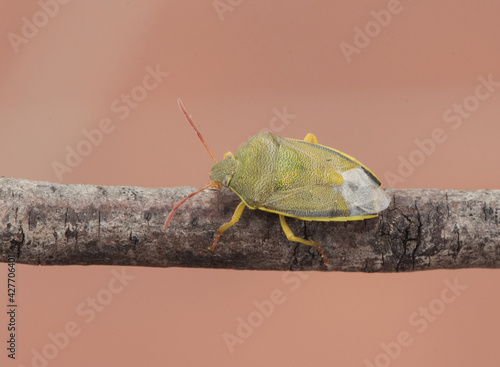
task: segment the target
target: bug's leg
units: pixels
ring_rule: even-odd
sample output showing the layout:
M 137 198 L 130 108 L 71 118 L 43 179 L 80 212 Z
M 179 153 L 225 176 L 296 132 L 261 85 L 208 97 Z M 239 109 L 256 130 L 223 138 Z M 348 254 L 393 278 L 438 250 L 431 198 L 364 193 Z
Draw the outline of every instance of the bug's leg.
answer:
M 217 229 L 217 235 L 213 243 L 208 249 L 213 251 L 215 248 L 223 232 L 236 223 L 240 218 L 245 207 L 246 206 L 244 202 L 242 201 L 237 207 L 233 215 L 231 220 Z
M 323 250 L 320 245 L 318 241 L 312 241 L 300 238 L 295 236 L 287 224 L 283 215 L 279 215 L 282 228 L 286 236 L 289 241 L 299 242 L 313 247 L 317 248 L 318 251 L 323 259 L 324 263 L 328 263 L 328 260 L 324 254 Z
M 317 138 L 314 134 L 310 133 L 308 133 L 304 139 L 305 142 L 313 143 L 314 144 L 318 144 L 318 142 Z

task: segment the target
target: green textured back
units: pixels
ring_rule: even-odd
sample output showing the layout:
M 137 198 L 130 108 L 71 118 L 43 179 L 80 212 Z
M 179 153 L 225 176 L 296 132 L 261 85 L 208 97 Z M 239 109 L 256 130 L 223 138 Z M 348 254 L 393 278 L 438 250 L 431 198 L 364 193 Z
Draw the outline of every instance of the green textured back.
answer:
M 290 210 L 300 209 L 301 214 L 306 215 L 312 203 L 316 209 L 332 210 L 332 204 L 338 209 L 335 215 L 348 215 L 347 206 L 336 192 L 330 189 L 326 198 L 322 188 L 342 185 L 343 179 L 339 173 L 358 166 L 359 163 L 333 151 L 328 151 L 317 145 L 298 140 L 277 137 L 268 131 L 253 136 L 234 156 L 238 161 L 238 167 L 228 186 L 236 193 L 252 208 L 271 207 L 275 210 L 286 212 Z M 329 201 L 325 209 L 325 198 Z
M 239 195 L 250 207 L 254 208 L 264 201 L 272 192 L 273 188 L 273 175 L 276 164 L 276 159 L 278 152 L 278 146 L 277 137 L 267 131 L 254 136 L 239 150 L 234 155 L 239 162 L 238 169 L 234 174 L 228 186 Z

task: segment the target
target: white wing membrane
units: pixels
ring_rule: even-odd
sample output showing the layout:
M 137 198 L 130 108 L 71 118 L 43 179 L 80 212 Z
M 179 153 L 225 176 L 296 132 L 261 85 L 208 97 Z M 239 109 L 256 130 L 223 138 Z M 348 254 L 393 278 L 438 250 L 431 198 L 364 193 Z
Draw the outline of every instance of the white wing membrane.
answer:
M 359 167 L 341 173 L 344 179 L 343 185 L 333 187 L 346 201 L 349 207 L 350 213 L 351 216 L 372 214 L 380 212 L 386 209 L 390 203 L 390 199 L 386 193 L 369 177 L 361 167 Z

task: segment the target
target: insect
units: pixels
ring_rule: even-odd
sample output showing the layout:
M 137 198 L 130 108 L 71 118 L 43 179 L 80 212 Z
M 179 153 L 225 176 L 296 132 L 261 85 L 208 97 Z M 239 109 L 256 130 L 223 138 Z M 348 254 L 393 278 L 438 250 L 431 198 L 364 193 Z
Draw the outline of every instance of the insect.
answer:
M 361 220 L 376 217 L 378 212 L 385 210 L 389 206 L 390 199 L 380 187 L 381 182 L 373 172 L 354 158 L 337 150 L 318 144 L 316 136 L 310 133 L 302 140 L 278 137 L 269 132 L 263 132 L 252 137 L 234 154 L 230 152 L 225 153 L 222 161 L 217 161 L 187 112 L 181 100 L 177 99 L 179 107 L 215 162 L 210 174 L 211 183 L 186 197 L 175 206 L 167 218 L 164 229 L 167 228 L 176 210 L 189 198 L 208 188 L 217 188 L 228 187 L 243 200 L 237 207 L 230 221 L 218 228 L 216 237 L 209 249 L 214 250 L 223 232 L 238 222 L 245 207 L 266 211 L 278 214 L 281 226 L 288 240 L 305 244 L 316 248 L 326 264 L 328 260 L 319 242 L 296 237 L 285 221 L 285 216 L 307 221 L 342 221 Z

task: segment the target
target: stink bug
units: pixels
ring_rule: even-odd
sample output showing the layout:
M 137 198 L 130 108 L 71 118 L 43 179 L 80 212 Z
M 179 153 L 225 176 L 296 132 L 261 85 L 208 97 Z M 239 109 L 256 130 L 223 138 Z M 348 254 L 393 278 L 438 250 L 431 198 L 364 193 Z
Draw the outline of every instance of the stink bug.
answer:
M 218 228 L 216 237 L 209 249 L 214 250 L 223 232 L 238 221 L 245 207 L 262 210 L 278 214 L 282 228 L 288 240 L 302 243 L 317 248 L 325 263 L 328 261 L 318 241 L 307 240 L 295 236 L 285 221 L 286 216 L 308 221 L 342 221 L 361 220 L 376 217 L 378 212 L 385 210 L 389 206 L 390 199 L 380 187 L 381 183 L 371 170 L 349 155 L 319 144 L 315 135 L 309 133 L 303 140 L 277 137 L 268 131 L 255 135 L 234 154 L 230 152 L 225 153 L 222 160 L 218 163 L 179 98 L 178 105 L 215 162 L 210 174 L 211 183 L 186 197 L 174 207 L 166 221 L 164 229 L 166 229 L 176 210 L 189 198 L 208 188 L 217 188 L 228 187 L 243 200 L 237 207 L 230 221 Z

